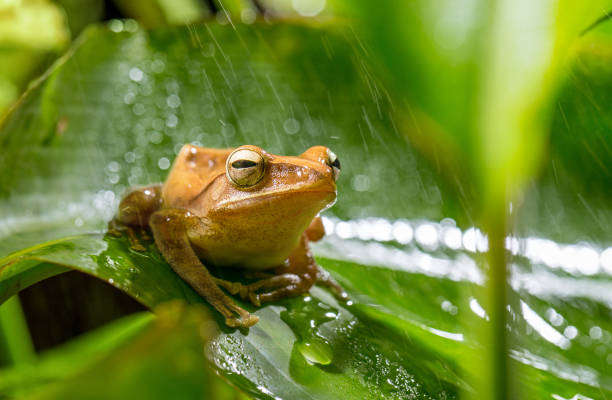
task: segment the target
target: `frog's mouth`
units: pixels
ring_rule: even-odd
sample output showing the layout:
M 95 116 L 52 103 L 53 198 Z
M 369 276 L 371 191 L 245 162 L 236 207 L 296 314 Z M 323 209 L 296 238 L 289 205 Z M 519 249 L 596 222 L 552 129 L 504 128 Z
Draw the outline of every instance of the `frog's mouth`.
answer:
M 300 198 L 307 202 L 317 204 L 322 209 L 328 208 L 335 202 L 336 196 L 336 188 L 335 184 L 330 185 L 329 183 L 324 182 L 307 187 L 300 188 L 297 191 L 295 187 L 287 189 L 277 189 L 260 192 L 255 192 L 247 193 L 244 197 L 224 200 L 220 201 L 215 208 L 222 208 L 231 209 L 239 207 L 242 209 L 249 208 L 251 202 L 253 208 L 262 203 L 262 201 L 266 202 L 285 201 L 290 201 L 289 197 L 294 197 L 298 203 Z

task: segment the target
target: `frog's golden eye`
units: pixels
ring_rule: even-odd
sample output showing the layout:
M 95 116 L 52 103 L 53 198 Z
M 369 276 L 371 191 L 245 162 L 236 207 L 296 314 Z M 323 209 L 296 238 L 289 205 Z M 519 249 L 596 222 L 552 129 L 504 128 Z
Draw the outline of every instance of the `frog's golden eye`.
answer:
M 244 187 L 253 186 L 261 180 L 264 174 L 265 164 L 265 159 L 259 152 L 249 149 L 239 148 L 230 154 L 226 163 L 226 174 L 229 180 L 237 186 Z
M 340 162 L 337 156 L 332 151 L 328 149 L 328 165 L 332 168 L 334 176 L 334 180 L 337 180 L 338 177 L 341 169 Z

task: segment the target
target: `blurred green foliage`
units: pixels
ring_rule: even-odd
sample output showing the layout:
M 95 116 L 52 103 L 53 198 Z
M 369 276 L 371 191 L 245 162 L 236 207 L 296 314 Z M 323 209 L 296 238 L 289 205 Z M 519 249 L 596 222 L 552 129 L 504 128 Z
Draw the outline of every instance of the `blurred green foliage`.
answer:
M 75 45 L 21 101 L 0 127 L 0 266 L 0 301 L 43 279 L 73 268 L 104 280 L 152 309 L 173 298 L 196 304 L 202 300 L 169 269 L 151 242 L 146 253 L 130 251 L 125 238 L 105 237 L 102 232 L 121 194 L 131 186 L 162 181 L 176 152 L 185 141 L 216 148 L 255 142 L 273 153 L 295 154 L 314 144 L 327 145 L 339 154 L 343 165 L 338 204 L 327 214 L 347 220 L 368 217 L 437 221 L 450 216 L 463 228 L 482 226 L 488 234 L 492 257 L 477 252 L 380 240 L 376 242 L 330 239 L 315 249 L 320 261 L 348 290 L 354 305 L 337 304 L 325 291 L 314 289 L 311 297 L 292 299 L 254 311 L 262 321 L 249 331 L 223 330 L 208 345 L 207 357 L 219 374 L 253 397 L 370 398 L 455 398 L 462 391 L 478 398 L 604 396 L 612 392 L 610 331 L 609 275 L 586 276 L 548 268 L 521 255 L 510 256 L 503 248 L 506 235 L 539 236 L 565 243 L 585 242 L 608 247 L 612 214 L 610 204 L 611 122 L 604 111 L 611 103 L 610 37 L 605 24 L 579 39 L 579 33 L 611 5 L 602 0 L 586 7 L 576 2 L 508 2 L 396 1 L 383 7 L 372 2 L 278 1 L 159 2 L 112 2 L 119 12 L 154 30 L 143 31 L 134 20 L 112 20 L 107 27 L 87 28 Z M 0 394 L 30 396 L 24 389 L 39 390 L 42 398 L 77 398 L 91 391 L 99 375 L 118 386 L 94 389 L 100 396 L 173 394 L 187 398 L 204 395 L 207 374 L 196 332 L 205 317 L 172 318 L 176 310 L 157 317 L 157 327 L 151 328 L 148 314 L 120 322 L 47 357 L 0 371 Z M 73 34 L 101 17 L 110 3 L 60 1 Z M 175 376 L 157 380 L 154 389 L 141 386 L 147 376 Z M 492 323 L 476 317 L 475 304 L 482 304 Z M 512 262 L 513 287 L 506 287 L 506 264 Z M 214 22 L 192 23 L 218 10 Z M 490 272 L 485 292 L 479 270 Z M 268 11 L 253 26 L 258 7 Z M 540 319 L 549 331 L 534 329 Z
M 66 22 L 60 9 L 50 1 L 40 0 L 7 0 L 0 3 L 0 58 L 2 62 L 0 66 L 0 118 L 6 110 L 18 97 L 34 74 L 41 71 L 39 67 L 49 65 L 44 61 L 51 59 L 66 47 L 69 41 L 70 34 L 66 26 Z

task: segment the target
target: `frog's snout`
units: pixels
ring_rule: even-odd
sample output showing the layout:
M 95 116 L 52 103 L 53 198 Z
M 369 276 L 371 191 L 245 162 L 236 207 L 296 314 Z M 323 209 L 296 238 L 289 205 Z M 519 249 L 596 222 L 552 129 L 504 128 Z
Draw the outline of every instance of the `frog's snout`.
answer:
M 341 167 L 340 162 L 338 158 L 334 152 L 332 152 L 329 148 L 327 149 L 328 155 L 328 156 L 326 164 L 332 169 L 334 180 L 335 181 L 337 180 L 340 173 Z
M 340 173 L 340 163 L 339 159 L 333 151 L 328 148 L 324 146 L 313 146 L 304 152 L 300 157 L 314 161 L 322 164 L 329 168 L 328 171 L 331 172 L 333 180 L 336 181 Z

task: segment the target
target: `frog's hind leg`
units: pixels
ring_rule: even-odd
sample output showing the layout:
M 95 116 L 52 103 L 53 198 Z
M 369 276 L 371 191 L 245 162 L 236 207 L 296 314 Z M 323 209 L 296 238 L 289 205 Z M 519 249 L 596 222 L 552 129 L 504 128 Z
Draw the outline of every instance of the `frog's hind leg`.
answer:
M 244 290 L 240 292 L 241 297 L 249 299 L 253 304 L 258 306 L 262 303 L 274 301 L 289 297 L 296 296 L 308 292 L 315 282 L 316 276 L 316 270 L 311 268 L 309 273 L 296 274 L 290 273 L 279 275 L 244 286 Z M 257 293 L 257 291 L 262 290 L 269 290 L 262 293 Z
M 109 234 L 116 236 L 127 235 L 131 248 L 138 251 L 146 251 L 140 242 L 136 233 L 137 229 L 143 239 L 148 240 L 147 230 L 150 216 L 161 207 L 162 202 L 161 189 L 161 184 L 135 189 L 129 193 L 121 200 L 117 216 L 109 222 L 108 229 Z
M 121 223 L 128 226 L 145 228 L 149 226 L 149 219 L 152 214 L 161 208 L 162 203 L 161 184 L 157 184 L 133 190 L 124 197 L 120 202 L 118 214 L 116 218 Z
M 346 300 L 347 295 L 340 285 L 325 271 L 316 264 L 309 249 L 308 243 L 310 236 L 308 231 L 301 237 L 299 245 L 293 251 L 283 266 L 275 269 L 275 275 L 271 275 L 267 272 L 256 272 L 250 274 L 265 278 L 253 283 L 245 285 L 238 282 L 231 282 L 216 278 L 213 278 L 218 285 L 226 289 L 232 294 L 240 294 L 241 298 L 249 301 L 258 307 L 263 303 L 307 293 L 313 285 L 317 282 L 331 289 L 334 295 L 340 300 Z
M 241 285 L 238 292 L 243 299 L 248 299 L 254 304 L 258 306 L 262 303 L 269 302 L 306 293 L 313 286 L 317 279 L 318 268 L 309 250 L 308 243 L 308 235 L 305 233 L 301 238 L 298 246 L 294 249 L 285 263 L 285 265 L 274 270 L 276 275 L 263 279 L 247 285 Z

